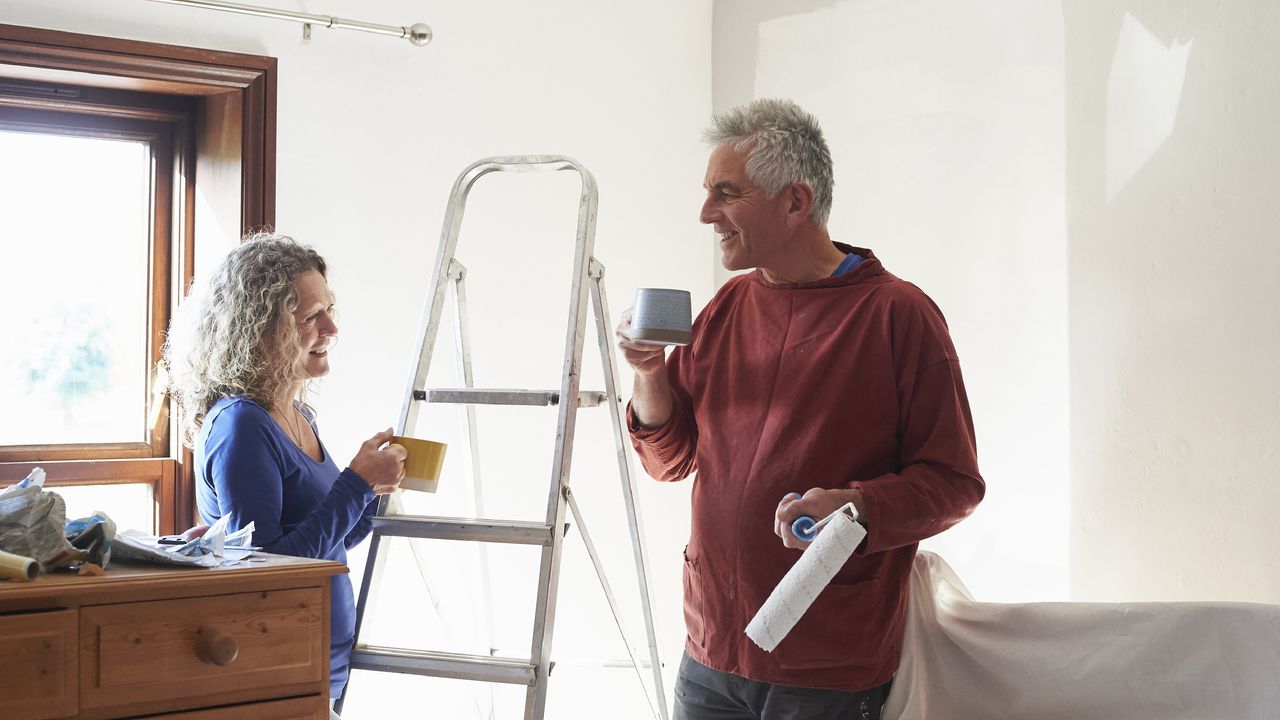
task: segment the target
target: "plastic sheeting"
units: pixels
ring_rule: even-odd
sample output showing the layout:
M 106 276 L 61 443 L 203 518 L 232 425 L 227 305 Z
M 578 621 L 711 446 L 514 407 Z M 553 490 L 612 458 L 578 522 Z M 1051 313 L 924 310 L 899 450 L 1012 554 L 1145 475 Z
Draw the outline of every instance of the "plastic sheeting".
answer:
M 1083 720 L 1192 720 L 1280 718 L 1280 605 L 1194 602 L 1168 603 L 1057 603 L 1001 604 L 975 602 L 951 568 L 939 556 L 921 551 L 914 564 L 901 665 L 885 707 L 884 720 Z

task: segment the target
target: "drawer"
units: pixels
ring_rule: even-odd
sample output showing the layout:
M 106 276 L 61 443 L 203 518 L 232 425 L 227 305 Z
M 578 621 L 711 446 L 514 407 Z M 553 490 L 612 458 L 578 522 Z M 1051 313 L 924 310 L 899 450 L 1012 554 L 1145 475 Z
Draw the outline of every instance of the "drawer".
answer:
M 77 614 L 75 610 L 53 611 L 0 616 L 0 706 L 5 720 L 41 720 L 74 716 L 77 712 Z
M 304 698 L 294 698 L 286 700 L 265 702 L 149 717 L 147 720 L 328 720 L 330 716 L 328 703 L 320 695 Z
M 159 701 L 174 700 L 160 709 L 179 709 L 291 694 L 327 693 L 329 655 L 322 587 L 305 588 L 158 601 L 82 607 L 80 620 L 81 652 L 80 702 L 82 709 L 140 705 L 151 708 Z

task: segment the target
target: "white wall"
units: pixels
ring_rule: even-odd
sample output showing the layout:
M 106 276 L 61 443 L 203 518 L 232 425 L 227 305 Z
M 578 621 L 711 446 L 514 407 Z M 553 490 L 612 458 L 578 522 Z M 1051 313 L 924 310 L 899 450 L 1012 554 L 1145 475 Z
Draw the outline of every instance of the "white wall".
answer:
M 496 154 L 557 153 L 574 156 L 594 172 L 601 190 L 596 256 L 604 263 L 614 316 L 629 305 L 636 286 L 690 287 L 700 305 L 711 295 L 712 279 L 697 223 L 703 162 L 698 133 L 710 113 L 710 1 L 667 0 L 637 4 L 565 0 L 530 3 L 495 0 L 427 4 L 402 0 L 263 3 L 303 11 L 392 24 L 429 23 L 436 39 L 424 49 L 387 37 L 317 28 L 309 45 L 301 43 L 301 25 L 145 2 L 7 0 L 0 9 L 6 23 L 279 57 L 277 226 L 325 254 L 340 307 L 341 340 L 333 354 L 333 371 L 317 398 L 324 438 L 341 465 L 362 439 L 396 422 L 448 192 L 457 173 L 475 159 Z M 491 387 L 558 387 L 578 186 L 564 173 L 561 177 L 491 177 L 475 186 L 459 257 L 469 267 L 477 382 Z M 573 667 L 572 658 L 594 655 L 625 657 L 575 531 L 566 547 L 550 717 L 595 717 L 601 698 L 616 700 L 617 717 L 645 717 L 633 676 L 624 670 L 594 671 Z M 531 411 L 520 415 L 481 414 L 490 515 L 531 519 L 542 516 L 550 474 L 554 414 Z M 614 578 L 614 592 L 629 603 L 628 629 L 639 634 L 613 448 L 603 410 L 581 412 L 573 483 Z M 431 542 L 429 564 L 450 622 L 439 624 L 416 586 L 391 599 L 382 612 L 410 618 L 387 625 L 390 632 L 467 648 L 477 639 L 467 625 L 478 605 L 473 555 L 458 553 L 459 545 Z M 679 552 L 687 535 L 687 486 L 661 486 L 641 477 L 642 504 L 649 530 L 662 649 L 671 675 L 683 646 Z M 495 578 L 499 603 L 499 644 L 526 653 L 536 568 Z M 465 513 L 466 473 L 452 413 L 425 417 L 417 434 L 451 441 L 447 486 L 438 497 L 415 499 L 420 513 Z M 391 675 L 386 692 L 394 703 L 426 693 L 442 718 L 463 716 L 471 696 L 456 683 Z M 593 335 L 586 343 L 584 387 L 600 387 L 599 357 Z M 349 716 L 362 717 L 361 691 L 379 681 L 358 679 Z M 451 372 L 447 334 L 440 348 L 440 369 Z M 503 687 L 499 701 L 523 702 L 519 689 Z M 536 554 L 519 557 L 536 566 Z
M 835 238 L 872 247 L 893 271 L 925 288 L 947 314 L 966 375 L 989 495 L 974 517 L 932 542 L 982 600 L 1196 600 L 1280 601 L 1280 561 L 1272 551 L 1280 387 L 1271 366 L 1280 344 L 1277 228 L 1280 153 L 1272 139 L 1280 90 L 1268 77 L 1279 62 L 1280 7 L 1267 0 L 1231 4 L 978 0 L 961 3 L 867 0 L 719 0 L 714 17 L 714 108 L 721 109 L 757 96 L 790 96 L 822 118 L 835 155 L 837 182 L 832 227 Z
M 1280 95 L 1273 71 L 1280 66 L 1280 7 L 1270 0 L 1225 3 L 1065 2 L 1066 60 L 1072 418 L 1072 587 L 1084 599 L 1221 599 L 1280 603 L 1280 559 L 1275 555 L 1274 509 L 1280 505 L 1277 440 L 1280 435 L 1280 384 L 1274 368 L 1280 349 L 1280 249 L 1275 238 L 1280 222 L 1280 152 L 1274 138 Z
M 977 2 L 720 0 L 714 7 L 714 106 L 719 111 L 754 97 L 789 96 L 820 119 L 833 153 L 836 182 L 830 228 L 834 239 L 872 249 L 890 271 L 920 286 L 944 310 L 959 354 L 976 423 L 980 464 L 988 484 L 987 498 L 973 516 L 925 546 L 944 555 L 979 598 L 987 600 L 1061 599 L 1067 592 L 1067 361 L 1062 56 L 1062 19 L 1054 3 L 999 0 Z
M 389 23 L 429 22 L 437 37 L 426 49 L 386 38 L 318 29 L 308 46 L 292 24 L 137 2 L 8 0 L 0 9 L 2 22 L 280 57 L 278 226 L 317 247 L 331 260 L 344 335 L 319 399 L 325 438 L 336 457 L 348 458 L 361 438 L 394 422 L 447 193 L 458 170 L 479 156 L 552 151 L 574 155 L 594 171 L 602 189 L 597 254 L 606 265 L 615 316 L 641 284 L 689 287 L 700 307 L 722 279 L 710 232 L 696 225 L 705 152 L 696 140 L 709 112 L 758 96 L 790 96 L 822 118 L 837 162 L 833 236 L 874 249 L 890 270 L 920 285 L 946 312 L 965 369 L 989 496 L 974 516 L 933 543 L 982 600 L 1198 598 L 1280 601 L 1280 570 L 1267 529 L 1280 492 L 1274 478 L 1280 390 L 1268 365 L 1280 345 L 1276 309 L 1277 151 L 1269 136 L 1280 98 L 1268 74 L 1277 64 L 1278 9 L 1268 0 L 1232 4 L 991 0 L 948 3 L 913 0 L 723 0 L 710 2 L 598 3 L 581 0 L 523 3 L 494 0 L 427 7 L 407 0 L 294 2 L 288 7 Z M 563 319 L 538 320 L 563 310 L 575 185 L 565 176 L 533 190 L 500 177 L 478 187 L 465 225 L 480 384 L 543 387 L 558 371 Z M 490 513 L 537 516 L 550 460 L 549 413 L 510 417 L 485 415 Z M 668 672 L 680 651 L 679 550 L 687 533 L 687 487 L 641 482 Z M 628 566 L 606 433 L 586 429 L 602 420 L 585 412 L 579 433 L 599 450 L 578 454 L 574 481 L 612 570 Z M 612 638 L 590 570 L 571 535 L 556 649 L 569 660 Z M 618 717 L 640 702 L 627 683 L 563 663 L 552 683 L 560 717 L 594 716 L 578 687 L 604 688 Z M 474 643 L 463 623 L 441 627 L 417 591 L 396 600 L 414 621 L 394 623 L 387 632 Z M 440 546 L 430 556 L 446 612 L 466 615 L 477 603 Z M 465 510 L 461 458 L 454 453 L 450 476 L 460 479 L 420 507 L 425 513 Z M 500 621 L 501 643 L 521 645 L 529 614 L 512 600 Z M 424 691 L 438 708 L 469 694 L 444 682 Z M 455 441 L 448 416 L 428 417 L 418 433 Z M 424 685 L 393 677 L 388 696 L 401 701 Z M 599 382 L 589 337 L 585 386 Z M 506 598 L 528 593 L 529 577 L 513 572 L 516 587 Z

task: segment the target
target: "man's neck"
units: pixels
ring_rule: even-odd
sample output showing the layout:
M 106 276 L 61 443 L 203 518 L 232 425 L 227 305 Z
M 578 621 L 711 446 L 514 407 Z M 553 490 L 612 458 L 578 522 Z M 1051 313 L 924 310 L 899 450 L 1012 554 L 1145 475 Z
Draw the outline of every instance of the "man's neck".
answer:
M 778 263 L 770 267 L 760 267 L 767 281 L 778 284 L 797 284 L 822 279 L 830 276 L 844 259 L 845 253 L 834 245 L 826 229 L 816 227 L 797 233 L 793 239 L 792 252 Z

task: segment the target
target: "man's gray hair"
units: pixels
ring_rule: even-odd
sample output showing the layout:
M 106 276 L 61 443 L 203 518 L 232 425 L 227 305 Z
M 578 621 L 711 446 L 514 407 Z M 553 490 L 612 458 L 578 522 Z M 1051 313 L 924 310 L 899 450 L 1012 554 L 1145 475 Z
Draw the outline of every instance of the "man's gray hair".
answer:
M 833 175 L 831 155 L 816 118 L 790 100 L 776 99 L 757 99 L 714 116 L 712 124 L 703 134 L 703 140 L 715 146 L 728 145 L 740 152 L 748 152 L 746 167 L 748 178 L 764 190 L 767 197 L 773 197 L 791 183 L 799 181 L 807 183 L 815 195 L 810 217 L 821 227 L 826 227 L 832 204 Z

